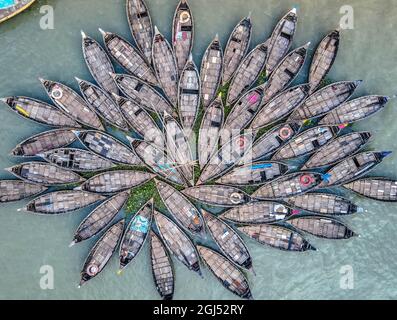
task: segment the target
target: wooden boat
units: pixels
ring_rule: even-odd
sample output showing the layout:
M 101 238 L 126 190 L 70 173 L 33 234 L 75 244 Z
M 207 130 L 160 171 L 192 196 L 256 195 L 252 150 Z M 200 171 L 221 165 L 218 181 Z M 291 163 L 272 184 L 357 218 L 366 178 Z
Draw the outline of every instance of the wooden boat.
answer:
M 362 82 L 361 80 L 357 81 L 343 81 L 334 83 L 327 86 L 321 89 L 310 96 L 306 100 L 301 106 L 294 111 L 290 117 L 290 121 L 304 121 L 308 119 L 312 119 L 323 116 L 335 108 L 349 99 L 355 91 L 356 89 Z
M 109 57 L 106 52 L 99 43 L 92 38 L 87 36 L 82 30 L 82 43 L 83 55 L 88 68 L 91 74 L 95 80 L 103 90 L 110 94 L 113 93 L 118 94 L 119 92 L 118 88 L 114 82 L 110 74 L 115 72 L 113 65 Z
M 153 41 L 153 46 L 152 59 L 156 76 L 160 85 L 170 102 L 175 106 L 177 105 L 178 97 L 178 84 L 179 80 L 178 75 L 178 68 L 174 53 L 171 46 L 167 40 L 159 31 L 157 27 L 155 27 L 155 35 Z
M 263 245 L 265 245 L 281 250 L 287 251 L 304 252 L 310 250 L 316 250 L 301 234 L 293 230 L 280 225 L 258 224 L 260 225 L 256 225 L 242 226 L 237 228 L 238 230 L 254 240 Z
M 31 197 L 35 196 L 48 190 L 48 188 L 40 185 L 29 183 L 24 181 L 14 180 L 0 180 L 0 203 L 6 203 L 13 202 L 25 199 Z
M 302 170 L 307 170 L 315 168 L 319 168 L 327 166 L 333 165 L 347 157 L 352 155 L 356 153 L 366 145 L 369 141 L 372 136 L 370 132 L 353 132 L 341 136 L 331 141 L 322 147 L 303 165 Z
M 98 87 L 86 81 L 76 78 L 80 88 L 80 90 L 87 103 L 92 106 L 98 115 L 104 120 L 111 125 L 123 131 L 128 131 L 129 129 L 128 125 L 126 121 L 123 117 L 121 112 L 118 106 L 112 98 L 104 91 Z
M 228 93 L 227 100 L 227 104 L 230 105 L 234 104 L 244 93 L 248 91 L 251 87 L 258 79 L 261 73 L 265 67 L 268 50 L 268 41 L 260 44 L 253 49 L 243 60 L 236 71 L 234 77 L 232 78 Z
M 384 158 L 391 154 L 391 152 L 385 152 L 363 152 L 352 156 L 342 161 L 333 167 L 328 171 L 326 175 L 327 179 L 318 187 L 325 188 L 337 186 L 349 183 L 359 178 L 373 169 L 382 162 Z
M 286 14 L 278 23 L 275 28 L 270 39 L 268 46 L 268 56 L 266 60 L 266 71 L 269 76 L 284 57 L 286 55 L 290 48 L 296 31 L 298 18 L 297 17 L 297 12 L 296 8 L 294 8 Z
M 397 202 L 397 181 L 388 178 L 382 177 L 366 177 L 344 185 L 345 188 L 370 199 L 387 202 Z
M 0 23 L 4 22 L 9 19 L 10 19 L 15 16 L 29 8 L 36 0 L 20 0 L 16 1 L 13 1 L 11 5 L 9 7 L 7 3 L 2 5 L 2 7 L 0 7 Z
M 194 186 L 194 167 L 195 161 L 194 161 L 188 138 L 179 124 L 174 118 L 167 114 L 166 113 L 164 120 L 164 126 L 166 135 L 167 149 L 167 153 L 170 158 L 177 164 L 179 170 L 185 179 L 188 185 Z
M 235 264 L 240 267 L 250 271 L 254 273 L 252 258 L 249 251 L 242 238 L 227 224 L 213 215 L 206 211 L 202 210 L 204 219 L 207 227 L 216 243 L 226 257 Z
M 295 210 L 283 204 L 277 202 L 267 201 L 258 201 L 254 202 L 251 202 L 244 205 L 238 206 L 230 209 L 218 216 L 221 219 L 230 222 L 238 224 L 263 224 L 272 223 L 285 220 L 286 218 L 295 213 Z
M 124 230 L 125 220 L 123 219 L 118 222 L 108 229 L 102 237 L 98 241 L 92 249 L 89 254 L 84 264 L 83 268 L 81 272 L 81 280 L 79 286 L 79 288 L 84 284 L 98 275 L 105 267 L 108 263 L 114 253 L 117 249 L 119 242 Z
M 138 156 L 147 167 L 155 173 L 159 175 L 172 183 L 184 186 L 185 180 L 179 172 L 176 164 L 170 161 L 167 156 L 164 150 L 151 143 L 147 142 L 143 140 L 139 140 L 127 137 L 130 142 L 132 147 L 135 151 Z
M 147 141 L 155 144 L 160 147 L 164 147 L 165 141 L 163 133 L 160 129 L 155 121 L 150 114 L 135 101 L 129 100 L 119 96 L 113 95 L 113 96 L 129 126 L 137 133 Z
M 127 16 L 131 33 L 133 37 L 134 41 L 137 45 L 140 51 L 143 55 L 149 64 L 151 64 L 152 54 L 152 43 L 154 32 L 151 17 L 147 6 L 144 0 L 127 0 L 126 6 L 127 12 Z
M 152 231 L 150 233 L 150 252 L 152 273 L 155 285 L 158 292 L 163 300 L 172 300 L 174 292 L 175 284 L 175 277 L 173 264 L 170 256 L 165 246 L 160 238 Z
M 182 69 L 179 83 L 178 92 L 178 105 L 179 117 L 181 121 L 183 129 L 187 132 L 191 132 L 195 124 L 200 106 L 201 98 L 201 92 L 200 75 L 191 55 L 190 55 L 185 67 Z
M 163 115 L 164 111 L 168 112 L 170 114 L 174 114 L 175 111 L 169 102 L 148 83 L 136 77 L 131 75 L 119 74 L 113 74 L 114 80 L 124 95 L 149 111 L 157 112 L 159 115 Z
M 305 232 L 321 238 L 332 239 L 348 239 L 357 235 L 344 224 L 338 220 L 333 218 L 318 216 L 304 216 L 300 217 L 294 217 L 290 218 L 287 222 L 296 228 Z
M 200 271 L 199 257 L 196 249 L 193 243 L 189 237 L 170 219 L 164 215 L 155 210 L 154 213 L 154 219 L 160 235 L 166 246 L 169 251 L 182 263 L 190 270 L 195 272 L 202 276 L 201 269 Z
M 185 66 L 192 51 L 193 46 L 194 42 L 194 21 L 192 13 L 187 0 L 180 0 L 175 13 L 173 21 L 172 37 L 173 51 L 174 51 L 179 73 L 181 74 Z
M 121 242 L 119 254 L 120 266 L 120 271 L 126 268 L 138 255 L 141 251 L 145 242 L 147 237 L 148 237 L 151 226 L 153 214 L 153 199 L 145 204 L 131 220 L 128 225 Z
M 76 173 L 65 170 L 53 165 L 47 163 L 37 162 L 27 162 L 5 169 L 18 178 L 28 182 L 34 183 L 46 186 L 62 186 L 70 184 L 74 184 L 79 183 L 85 181 L 85 179 Z
M 310 172 L 296 172 L 294 173 L 288 174 L 274 180 L 266 184 L 252 194 L 252 199 L 269 200 L 283 200 L 287 198 L 303 194 L 308 192 L 314 189 L 320 185 L 323 180 L 323 175 L 318 173 Z
M 80 190 L 98 193 L 101 194 L 111 194 L 120 192 L 141 186 L 155 177 L 155 175 L 150 173 L 140 171 L 122 170 L 117 171 L 112 171 L 99 174 L 89 179 L 79 187 L 75 188 L 75 190 Z
M 25 208 L 18 210 L 19 211 L 26 211 L 30 213 L 42 215 L 56 215 L 63 214 L 82 209 L 91 205 L 97 202 L 107 199 L 103 196 L 98 194 L 86 192 L 71 190 L 66 191 L 59 191 L 50 193 L 40 196 L 29 202 Z
M 157 80 L 153 70 L 146 60 L 137 49 L 133 46 L 126 40 L 120 36 L 113 33 L 107 32 L 99 29 L 103 36 L 104 42 L 109 53 L 113 58 L 119 64 L 129 73 L 153 85 L 157 85 Z
M 197 246 L 197 250 L 198 250 L 202 259 L 214 275 L 225 288 L 234 294 L 244 299 L 253 300 L 252 296 L 247 278 L 240 270 L 225 257 L 221 254 L 207 247 L 201 246 Z
M 252 33 L 252 24 L 250 14 L 249 16 L 241 20 L 236 26 L 232 32 L 227 43 L 224 53 L 223 71 L 222 80 L 224 85 L 231 81 L 240 64 L 248 52 L 250 44 Z
M 193 234 L 203 234 L 205 231 L 204 222 L 197 208 L 180 192 L 176 189 L 170 185 L 160 181 L 155 180 L 157 189 L 162 200 L 168 210 L 183 228 Z
M 70 148 L 62 148 L 49 151 L 42 154 L 38 154 L 37 156 L 41 157 L 46 161 L 60 168 L 77 172 L 93 172 L 105 170 L 110 169 L 115 166 L 112 162 L 97 155 L 89 151 L 84 150 L 80 149 Z
M 220 178 L 216 180 L 216 183 L 221 184 L 239 186 L 247 186 L 260 185 L 277 178 L 285 174 L 289 170 L 288 166 L 280 162 L 257 162 L 236 167 L 231 171 L 225 175 Z
M 318 46 L 313 58 L 310 69 L 309 74 L 310 94 L 314 93 L 328 74 L 334 63 L 338 52 L 340 39 L 340 34 L 339 30 L 334 30 L 323 39 Z
M 228 140 L 230 140 L 230 137 L 238 135 L 244 129 L 245 129 L 255 116 L 260 109 L 262 98 L 264 94 L 263 90 L 260 86 L 250 91 L 241 98 L 236 103 L 227 117 L 222 132 L 223 130 L 221 145 L 226 141 L 225 136 L 227 137 L 230 132 Z
M 130 192 L 126 191 L 118 194 L 110 198 L 105 201 L 91 212 L 82 222 L 79 226 L 76 231 L 72 242 L 69 247 L 71 247 L 78 243 L 89 239 L 93 237 L 99 233 L 103 230 L 115 219 L 117 215 L 122 209 L 129 198 Z
M 277 126 L 266 132 L 263 136 L 256 140 L 250 149 L 248 149 L 242 158 L 239 162 L 239 164 L 245 164 L 263 160 L 269 157 L 280 148 L 297 135 L 301 128 L 300 124 L 296 123 L 286 123 Z
M 200 185 L 208 181 L 216 179 L 222 175 L 226 173 L 239 163 L 241 159 L 251 147 L 252 145 L 253 138 L 251 133 L 246 133 L 230 139 L 228 143 L 224 144 L 210 159 L 202 172 L 197 184 Z
M 40 80 L 47 93 L 56 106 L 62 110 L 67 113 L 68 116 L 85 126 L 99 130 L 105 130 L 103 125 L 100 120 L 95 111 L 91 106 L 87 105 L 84 99 L 73 90 L 67 86 L 57 82 L 41 79 Z
M 340 130 L 338 127 L 326 126 L 316 126 L 305 131 L 294 138 L 280 149 L 278 151 L 273 157 L 272 159 L 277 161 L 291 159 L 299 157 L 308 155 L 313 153 L 333 139 L 337 136 Z
M 217 149 L 218 142 L 221 130 L 223 126 L 224 120 L 224 108 L 221 96 L 220 94 L 209 107 L 205 111 L 200 128 L 198 140 L 198 154 L 200 169 L 202 170 L 211 158 Z
M 65 147 L 73 143 L 77 138 L 71 129 L 57 129 L 35 135 L 25 140 L 19 144 L 12 150 L 11 155 L 23 157 L 32 157 L 38 154 L 46 152 L 55 149 Z
M 349 200 L 343 197 L 334 194 L 328 193 L 310 192 L 305 194 L 292 197 L 285 200 L 288 204 L 296 208 L 306 211 L 318 214 L 327 215 L 348 215 L 363 211 Z
M 260 111 L 257 113 L 250 126 L 250 129 L 257 131 L 261 129 L 272 125 L 283 119 L 300 106 L 303 101 L 308 97 L 309 89 L 310 89 L 309 85 L 305 84 L 303 85 L 299 85 L 288 89 L 284 91 L 278 95 L 268 103 L 265 105 L 260 107 Z
M 229 186 L 219 185 L 203 185 L 185 189 L 181 192 L 188 197 L 193 199 L 196 201 L 207 204 L 213 206 L 228 207 L 232 207 L 243 204 L 247 203 L 251 200 L 248 194 L 237 188 Z
M 76 135 L 83 145 L 89 150 L 97 154 L 102 157 L 111 161 L 115 163 L 127 165 L 140 165 L 143 163 L 141 161 L 133 151 L 125 145 L 111 136 L 105 133 L 97 131 L 75 131 Z
M 304 65 L 306 59 L 308 48 L 311 42 L 309 42 L 303 46 L 296 49 L 287 55 L 274 70 L 263 87 L 265 94 L 262 103 L 266 104 L 271 101 L 274 97 L 285 89 L 296 77 Z
M 24 97 L 9 97 L 0 99 L 0 101 L 7 105 L 17 114 L 24 118 L 43 125 L 47 125 L 53 127 L 59 127 L 81 128 L 80 124 L 74 120 L 70 118 L 63 112 L 57 108 L 44 102 L 32 98 Z
M 214 39 L 206 50 L 203 57 L 201 65 L 201 96 L 202 94 L 201 102 L 205 110 L 213 102 L 217 95 L 218 90 L 222 79 L 223 53 L 220 43 L 218 35 L 216 35 Z
M 389 100 L 389 98 L 384 96 L 366 96 L 353 100 L 349 101 L 341 105 L 326 115 L 320 122 L 320 124 L 333 125 L 352 123 L 363 120 L 369 117 L 382 110 L 385 106 Z

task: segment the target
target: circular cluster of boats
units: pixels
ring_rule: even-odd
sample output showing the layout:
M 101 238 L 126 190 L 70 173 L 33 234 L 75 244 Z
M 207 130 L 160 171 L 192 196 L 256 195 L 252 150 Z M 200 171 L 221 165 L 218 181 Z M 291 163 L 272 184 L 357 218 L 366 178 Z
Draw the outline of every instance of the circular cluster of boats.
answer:
M 340 38 L 338 29 L 326 35 L 316 49 L 310 68 L 308 83 L 290 87 L 307 59 L 309 43 L 290 51 L 298 20 L 295 8 L 279 20 L 269 39 L 250 50 L 252 22 L 249 16 L 241 20 L 233 30 L 224 49 L 217 35 L 206 50 L 199 70 L 191 56 L 194 40 L 194 23 L 192 11 L 186 0 L 180 0 L 173 20 L 171 44 L 153 24 L 147 5 L 141 0 L 127 0 L 127 16 L 136 47 L 117 34 L 100 29 L 106 49 L 82 31 L 83 56 L 96 84 L 76 78 L 81 94 L 61 83 L 44 79 L 39 79 L 54 105 L 27 97 L 15 96 L 2 99 L 11 109 L 23 117 L 55 128 L 22 141 L 12 152 L 13 156 L 44 160 L 26 162 L 7 169 L 19 180 L 0 180 L 0 203 L 35 197 L 23 210 L 32 214 L 55 215 L 68 213 L 101 202 L 76 229 L 71 246 L 103 233 L 86 259 L 81 274 L 80 286 L 100 274 L 119 247 L 120 272 L 133 262 L 148 238 L 153 277 L 158 293 L 165 299 L 173 299 L 175 277 L 171 255 L 200 276 L 203 262 L 226 289 L 243 298 L 252 299 L 249 282 L 243 270 L 254 271 L 253 260 L 241 234 L 267 246 L 287 251 L 317 250 L 306 238 L 306 234 L 329 239 L 348 239 L 356 235 L 339 217 L 363 211 L 352 202 L 332 191 L 341 186 L 365 197 L 381 201 L 397 201 L 397 181 L 383 177 L 367 177 L 367 173 L 382 162 L 390 152 L 361 151 L 371 139 L 371 132 L 353 132 L 349 125 L 373 115 L 386 105 L 389 98 L 375 95 L 349 100 L 362 81 L 343 81 L 324 85 L 324 80 L 336 59 Z M 125 218 L 112 224 L 130 197 L 131 190 L 153 181 L 169 214 L 159 213 L 152 198 L 126 223 Z M 111 127 L 125 133 L 129 146 L 105 130 Z M 215 215 L 194 204 L 224 208 L 221 214 Z M 209 234 L 217 247 L 202 246 L 199 240 Z M 125 69 L 125 74 L 116 74 L 112 59 Z M 297 166 L 290 163 L 296 159 L 305 161 Z M 64 191 L 51 191 L 52 187 L 64 187 Z M 91 173 L 91 178 L 85 179 L 83 174 Z M 194 156 L 192 145 L 198 151 Z

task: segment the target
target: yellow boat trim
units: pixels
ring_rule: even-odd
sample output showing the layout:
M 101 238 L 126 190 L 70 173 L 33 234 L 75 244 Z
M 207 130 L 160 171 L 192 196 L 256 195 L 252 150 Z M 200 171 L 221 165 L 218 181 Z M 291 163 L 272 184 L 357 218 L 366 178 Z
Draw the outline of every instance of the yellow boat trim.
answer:
M 28 117 L 30 116 L 30 114 L 20 106 L 17 105 L 16 108 L 16 110 L 23 114 L 24 115 Z
M 36 2 L 36 0 L 32 0 L 32 1 L 24 6 L 17 10 L 13 13 L 7 16 L 0 20 L 0 24 L 1 23 L 7 20 L 12 18 L 17 15 L 29 8 L 32 4 Z

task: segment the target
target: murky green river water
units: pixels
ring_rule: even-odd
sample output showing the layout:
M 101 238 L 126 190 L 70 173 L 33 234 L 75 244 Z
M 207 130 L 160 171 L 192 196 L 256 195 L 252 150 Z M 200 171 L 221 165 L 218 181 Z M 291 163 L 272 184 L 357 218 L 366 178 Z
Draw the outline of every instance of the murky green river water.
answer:
M 350 195 L 353 200 L 366 209 L 365 213 L 345 219 L 362 237 L 336 242 L 309 238 L 320 251 L 301 254 L 285 253 L 246 240 L 253 256 L 257 277 L 250 276 L 253 294 L 256 299 L 357 299 L 397 298 L 397 246 L 397 215 L 395 205 L 373 202 Z M 16 212 L 24 203 L 0 206 L 0 299 L 158 299 L 152 282 L 147 245 L 134 264 L 121 276 L 116 275 L 117 266 L 115 257 L 100 276 L 81 289 L 77 289 L 80 269 L 94 240 L 69 249 L 68 245 L 76 228 L 88 211 L 74 213 L 61 217 L 36 217 Z M 0 96 L 15 95 L 26 95 L 42 99 L 47 99 L 38 80 L 39 76 L 61 81 L 76 88 L 74 76 L 90 79 L 81 54 L 80 29 L 100 40 L 98 27 L 119 33 L 130 39 L 124 8 L 124 0 L 41 0 L 27 12 L 0 26 Z M 397 0 L 352 0 L 348 2 L 354 9 L 354 29 L 342 31 L 342 44 L 336 64 L 330 75 L 333 80 L 365 79 L 365 83 L 357 93 L 394 95 L 397 91 L 397 37 L 395 33 L 397 14 Z M 258 0 L 190 0 L 195 16 L 197 34 L 194 55 L 197 63 L 212 38 L 218 32 L 224 44 L 232 28 L 242 17 L 252 11 L 254 34 L 252 46 L 267 38 L 278 19 L 293 6 L 298 6 L 300 22 L 294 45 L 298 46 L 310 41 L 315 45 L 329 31 L 338 26 L 341 15 L 339 11 L 346 1 L 306 0 L 302 1 Z M 206 270 L 204 281 L 176 262 L 176 299 L 234 299 Z M 8 167 L 18 161 L 6 155 L 19 141 L 46 129 L 19 118 L 1 105 L 0 112 L 0 168 Z M 373 131 L 376 137 L 368 148 L 397 151 L 396 101 L 392 100 L 384 112 L 353 128 Z M 155 23 L 170 38 L 171 19 L 178 0 L 147 0 Z M 39 8 L 46 4 L 53 6 L 55 11 L 55 30 L 41 30 L 39 23 L 41 16 Z M 54 290 L 40 289 L 40 268 L 43 264 L 54 267 Z M 347 265 L 353 268 L 354 288 L 350 290 L 340 288 L 341 268 Z M 396 176 L 397 154 L 393 154 L 374 174 Z M 303 83 L 307 75 L 305 70 L 299 80 Z M 10 178 L 3 170 L 1 178 Z

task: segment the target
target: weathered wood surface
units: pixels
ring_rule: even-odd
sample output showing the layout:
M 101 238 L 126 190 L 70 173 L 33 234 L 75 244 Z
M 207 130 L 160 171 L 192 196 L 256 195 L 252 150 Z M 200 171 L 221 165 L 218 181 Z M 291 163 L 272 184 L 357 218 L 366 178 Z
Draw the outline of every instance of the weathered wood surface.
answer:
M 81 272 L 81 280 L 79 286 L 80 287 L 103 271 L 103 270 L 108 263 L 114 253 L 117 249 L 119 243 L 124 230 L 125 220 L 123 219 L 118 222 L 108 229 L 105 233 L 96 243 L 90 252 L 84 264 L 83 268 Z
M 252 198 L 256 199 L 267 200 L 283 200 L 290 197 L 306 193 L 312 190 L 320 185 L 323 180 L 323 175 L 318 173 L 304 172 L 298 172 L 296 173 L 292 173 L 281 177 L 266 184 L 252 194 Z
M 70 184 L 74 184 L 79 183 L 85 181 L 85 179 L 79 175 L 75 173 L 58 167 L 47 163 L 39 162 L 27 162 L 29 163 L 24 163 L 5 169 L 20 179 L 24 180 L 24 181 L 38 184 L 46 186 L 64 186 Z
M 104 127 L 94 109 L 86 103 L 84 99 L 73 90 L 69 87 L 61 83 L 42 79 L 40 80 L 47 93 L 56 106 L 65 112 L 69 116 L 73 119 L 85 126 L 103 131 Z
M 126 40 L 120 36 L 116 34 L 104 31 L 100 29 L 101 33 L 102 33 L 104 42 L 109 53 L 118 64 L 120 65 L 129 73 L 153 85 L 157 85 L 157 80 L 154 72 L 152 68 L 138 50 L 133 46 Z
M 336 137 L 340 130 L 338 127 L 324 126 L 316 126 L 305 131 L 300 134 L 280 149 L 278 151 L 273 157 L 272 159 L 277 161 L 291 159 L 308 155 L 313 153 L 323 146 Z
M 217 146 L 219 140 L 219 136 L 224 122 L 224 108 L 221 96 L 218 96 L 214 101 L 207 109 L 204 114 L 200 128 L 198 140 L 198 154 L 200 169 L 203 169 L 208 162 L 217 150 L 216 146 Z
M 277 202 L 269 201 L 255 201 L 257 202 L 252 202 L 232 208 L 218 216 L 220 219 L 228 221 L 233 223 L 240 224 L 260 224 L 273 223 L 279 221 L 285 220 L 289 216 L 294 213 L 294 210 L 287 206 Z
M 136 44 L 143 55 L 149 64 L 151 64 L 152 54 L 152 43 L 154 32 L 151 18 L 150 13 L 146 4 L 144 0 L 127 0 L 126 6 L 127 12 L 127 16 L 130 29 L 132 35 Z
M 106 170 L 111 168 L 115 166 L 112 162 L 93 153 L 85 150 L 72 148 L 60 148 L 36 155 L 42 157 L 46 161 L 63 169 L 69 170 L 77 172 L 92 172 Z
M 167 248 L 179 261 L 185 265 L 188 269 L 197 273 L 201 276 L 200 263 L 198 253 L 193 243 L 187 235 L 170 219 L 164 215 L 155 210 L 154 213 L 154 218 L 161 237 L 165 244 Z
M 44 192 L 49 189 L 47 187 L 23 181 L 17 180 L 0 180 L 0 203 L 5 203 L 17 201 L 32 197 Z
M 237 101 L 242 95 L 250 89 L 252 85 L 254 85 L 263 71 L 265 67 L 268 50 L 268 41 L 260 44 L 251 51 L 244 59 L 236 71 L 234 77 L 232 78 L 228 93 L 227 100 L 227 104 L 231 105 Z
M 350 183 L 344 185 L 345 188 L 370 199 L 382 201 L 387 202 L 397 202 L 397 181 L 388 178 L 380 177 L 369 177 L 367 178 L 363 178 Z
M 266 60 L 266 71 L 269 76 L 284 57 L 287 53 L 290 48 L 296 31 L 298 18 L 296 12 L 298 11 L 294 8 L 289 12 L 279 21 L 274 30 L 270 39 L 268 46 L 268 56 Z
M 119 91 L 110 74 L 114 72 L 114 68 L 110 59 L 106 52 L 98 42 L 92 38 L 87 36 L 82 30 L 82 46 L 84 59 L 91 74 L 100 87 L 108 93 L 114 93 L 118 95 Z
M 356 213 L 362 211 L 362 209 L 357 207 L 356 205 L 349 200 L 343 197 L 329 193 L 325 193 L 311 192 L 305 194 L 292 197 L 285 200 L 288 204 L 299 209 L 318 214 L 327 215 L 347 215 Z
M 172 38 L 172 43 L 178 68 L 179 74 L 181 74 L 188 60 L 190 54 L 191 54 L 194 42 L 194 22 L 193 15 L 187 0 L 180 0 L 175 13 L 173 21 Z
M 334 83 L 327 86 L 319 90 L 307 98 L 303 104 L 297 109 L 293 113 L 290 117 L 290 121 L 303 121 L 308 119 L 312 119 L 323 116 L 337 107 L 349 99 L 355 91 L 356 89 L 362 82 L 361 80 L 357 81 L 343 81 Z
M 243 204 L 247 203 L 251 200 L 248 194 L 237 188 L 229 186 L 217 185 L 203 185 L 185 189 L 181 192 L 188 197 L 193 199 L 199 202 L 214 206 L 227 207 L 232 207 Z
M 107 199 L 103 196 L 98 194 L 87 192 L 72 190 L 68 191 L 61 191 L 49 193 L 38 197 L 33 200 L 24 208 L 22 210 L 35 214 L 49 215 L 53 215 L 62 214 L 78 210 L 86 207 L 91 205 L 95 203 Z
M 11 154 L 15 156 L 28 157 L 32 157 L 38 154 L 49 151 L 55 149 L 65 147 L 69 145 L 74 142 L 77 138 L 71 129 L 57 129 L 35 135 L 27 139 L 19 144 L 12 150 Z
M 391 154 L 391 152 L 362 152 L 346 159 L 342 161 L 330 169 L 326 174 L 327 178 L 319 187 L 321 188 L 325 188 L 337 186 L 351 182 L 361 177 L 373 169 L 382 162 L 384 158 Z
M 230 291 L 236 295 L 244 299 L 253 300 L 248 281 L 245 275 L 234 265 L 225 257 L 219 253 L 209 248 L 201 246 L 197 246 L 200 255 L 206 264 L 214 275 L 226 289 Z
M 311 88 L 310 91 L 311 94 L 316 91 L 331 69 L 335 61 L 339 48 L 340 34 L 339 30 L 334 30 L 323 39 L 318 46 L 314 55 L 311 65 L 309 73 L 309 83 Z
M 112 171 L 99 174 L 89 179 L 79 187 L 74 190 L 81 190 L 103 194 L 111 194 L 124 191 L 129 189 L 138 187 L 149 181 L 155 177 L 155 174 L 139 171 L 123 170 L 118 171 Z
M 347 157 L 353 155 L 361 149 L 368 143 L 372 136 L 370 132 L 355 132 L 343 135 L 331 141 L 322 147 L 303 165 L 302 170 L 305 170 L 333 165 Z
M 89 239 L 93 237 L 99 233 L 103 230 L 115 219 L 117 215 L 122 209 L 129 197 L 130 193 L 131 192 L 127 191 L 118 194 L 108 199 L 96 208 L 84 219 L 75 232 L 73 240 L 69 247 L 71 247 L 76 244 Z
M 111 136 L 102 132 L 96 131 L 75 131 L 76 135 L 84 146 L 91 151 L 97 154 L 102 157 L 107 159 L 115 163 L 129 165 L 140 165 L 143 163 L 141 161 L 133 151 L 125 145 Z
M 200 75 L 191 55 L 190 55 L 185 67 L 182 69 L 180 79 L 178 90 L 178 105 L 179 117 L 183 128 L 186 134 L 191 133 L 196 121 L 198 114 L 200 106 L 201 98 L 201 92 Z
M 218 89 L 221 83 L 222 72 L 223 62 L 223 53 L 222 48 L 219 41 L 218 34 L 216 36 L 207 49 L 204 54 L 202 60 L 200 72 L 201 80 L 201 86 L 202 104 L 205 110 L 213 102 L 217 95 Z
M 332 239 L 348 239 L 357 235 L 344 224 L 338 220 L 331 218 L 327 218 L 319 216 L 305 216 L 301 217 L 292 217 L 287 222 L 296 228 L 305 232 L 321 238 Z
M 155 34 L 153 42 L 153 48 L 152 59 L 156 76 L 157 76 L 158 81 L 165 94 L 171 103 L 176 107 L 178 100 L 178 84 L 179 80 L 177 63 L 175 57 L 173 50 L 171 46 L 167 40 L 159 31 L 155 26 Z
M 131 220 L 127 227 L 121 242 L 119 254 L 120 267 L 120 271 L 127 267 L 138 255 L 142 250 L 144 244 L 149 234 L 151 227 L 152 220 L 153 216 L 153 199 L 151 199 L 143 206 Z
M 101 118 L 111 125 L 123 131 L 128 131 L 128 125 L 123 117 L 121 112 L 118 106 L 112 98 L 104 91 L 98 87 L 86 81 L 76 78 L 76 79 L 79 84 L 80 90 L 87 103 L 94 109 Z
M 249 16 L 240 21 L 233 30 L 228 40 L 224 53 L 223 71 L 222 80 L 223 85 L 229 82 L 233 77 L 239 66 L 244 58 L 248 52 L 250 44 L 252 33 L 252 26 L 251 17 Z
M 390 98 L 383 96 L 367 96 L 349 101 L 341 105 L 332 111 L 323 118 L 320 122 L 320 124 L 333 125 L 352 123 L 360 121 L 365 119 L 373 115 L 382 110 L 390 99 Z
M 285 174 L 289 170 L 288 166 L 280 162 L 258 162 L 256 163 L 252 163 L 241 166 L 236 167 L 231 171 L 220 178 L 216 180 L 216 183 L 228 185 L 241 186 L 247 186 L 260 185 L 277 178 Z
M 26 97 L 8 97 L 6 98 L 1 98 L 0 101 L 4 103 L 10 107 L 13 112 L 24 118 L 35 122 L 44 125 L 62 128 L 60 127 L 80 128 L 81 126 L 78 122 L 72 119 L 60 109 L 41 101 L 32 98 Z
M 26 9 L 32 5 L 36 0 L 16 0 L 13 5 L 10 6 L 2 9 L 0 9 L 0 23 L 1 23 L 13 17 Z
M 153 277 L 156 288 L 163 300 L 172 300 L 173 298 L 175 284 L 175 280 L 174 269 L 171 258 L 169 255 L 167 250 L 161 239 L 152 231 L 150 233 L 150 252 L 152 272 Z
M 269 246 L 280 250 L 302 252 L 310 250 L 316 250 L 300 233 L 296 232 L 291 229 L 282 226 L 276 225 L 261 224 L 257 225 L 254 225 L 238 227 L 238 230 L 251 238 L 261 244 Z
M 201 234 L 205 231 L 204 222 L 202 218 L 198 209 L 180 192 L 176 189 L 170 185 L 160 181 L 156 180 L 156 186 L 160 196 L 163 202 L 169 211 L 182 227 L 193 234 Z
M 309 88 L 311 88 L 306 84 L 287 89 L 278 95 L 267 104 L 261 106 L 259 111 L 256 115 L 249 128 L 256 131 L 274 124 L 280 120 L 284 119 L 289 114 L 299 107 L 304 100 L 308 97 Z

